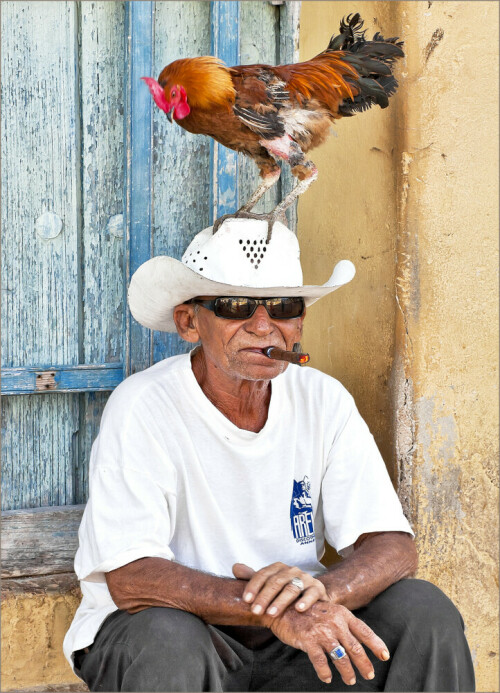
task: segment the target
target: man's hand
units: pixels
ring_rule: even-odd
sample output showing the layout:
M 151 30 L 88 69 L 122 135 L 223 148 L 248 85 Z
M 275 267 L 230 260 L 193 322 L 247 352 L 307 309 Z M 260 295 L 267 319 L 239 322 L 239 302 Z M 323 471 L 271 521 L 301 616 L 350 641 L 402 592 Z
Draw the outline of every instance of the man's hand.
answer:
M 373 667 L 361 643 L 365 644 L 380 660 L 387 661 L 390 655 L 384 642 L 362 621 L 354 616 L 347 608 L 332 602 L 318 602 L 305 613 L 298 613 L 293 609 L 289 609 L 280 617 L 274 619 L 270 626 L 271 631 L 283 642 L 295 648 L 306 652 L 320 680 L 329 683 L 332 677 L 329 665 L 332 661 L 327 654 L 340 643 L 346 651 L 346 655 L 340 659 L 333 662 L 346 685 L 354 685 L 356 678 L 353 663 L 365 679 L 374 679 Z
M 276 562 L 257 571 L 242 563 L 233 564 L 232 570 L 236 578 L 249 581 L 243 592 L 243 600 L 247 603 L 252 603 L 251 611 L 257 615 L 265 613 L 274 618 L 282 614 L 288 606 L 295 602 L 295 608 L 300 612 L 305 611 L 318 601 L 327 601 L 328 597 L 325 586 L 318 580 L 296 567 L 291 567 L 280 562 Z M 300 578 L 305 586 L 303 591 L 290 582 L 294 578 Z

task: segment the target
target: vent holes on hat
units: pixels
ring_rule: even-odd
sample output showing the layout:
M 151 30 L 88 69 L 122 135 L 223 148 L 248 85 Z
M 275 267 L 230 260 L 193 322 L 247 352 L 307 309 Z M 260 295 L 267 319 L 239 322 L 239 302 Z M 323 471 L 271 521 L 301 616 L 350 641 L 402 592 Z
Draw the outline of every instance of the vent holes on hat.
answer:
M 246 255 L 248 259 L 250 257 L 250 253 L 248 253 Z
M 243 251 L 245 251 L 246 250 L 246 246 L 243 246 Z
M 267 249 L 265 246 L 263 249 L 263 252 L 266 252 L 267 250 Z
M 199 271 L 203 271 L 203 267 L 201 267 L 200 266 Z
M 254 261 L 253 257 L 251 260 L 250 258 L 250 262 L 253 263 Z
M 243 240 L 240 239 L 239 242 L 241 245 L 243 242 Z
M 204 260 L 207 260 L 207 258 L 205 255 Z

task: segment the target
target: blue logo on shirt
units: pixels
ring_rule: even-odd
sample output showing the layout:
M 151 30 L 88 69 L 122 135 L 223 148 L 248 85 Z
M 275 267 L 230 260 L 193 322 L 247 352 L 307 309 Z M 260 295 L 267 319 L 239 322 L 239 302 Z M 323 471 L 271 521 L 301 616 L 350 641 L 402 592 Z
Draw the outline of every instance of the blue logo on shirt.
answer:
M 310 482 L 306 475 L 302 481 L 293 481 L 293 490 L 290 508 L 291 529 L 296 542 L 300 544 L 306 544 L 315 541 L 312 501 L 310 494 Z

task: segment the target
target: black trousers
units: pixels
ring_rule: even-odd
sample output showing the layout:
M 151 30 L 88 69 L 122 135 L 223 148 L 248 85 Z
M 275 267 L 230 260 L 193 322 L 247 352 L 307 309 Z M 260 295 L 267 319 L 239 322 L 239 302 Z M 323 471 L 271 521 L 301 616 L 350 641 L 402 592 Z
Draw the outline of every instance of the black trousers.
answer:
M 190 691 L 368 691 L 475 691 L 475 685 L 471 656 L 464 634 L 463 620 L 453 603 L 435 586 L 422 580 L 406 579 L 395 584 L 376 597 L 369 605 L 354 612 L 356 616 L 366 622 L 388 646 L 391 657 L 388 662 L 381 662 L 366 650 L 374 666 L 375 678 L 366 682 L 356 670 L 357 683 L 353 686 L 345 685 L 332 664 L 333 677 L 329 685 L 319 680 L 306 654 L 282 643 L 264 628 L 209 626 L 192 614 L 174 609 L 154 607 L 133 615 L 117 610 L 105 620 L 88 652 L 75 652 L 75 662 L 78 672 L 92 691 Z

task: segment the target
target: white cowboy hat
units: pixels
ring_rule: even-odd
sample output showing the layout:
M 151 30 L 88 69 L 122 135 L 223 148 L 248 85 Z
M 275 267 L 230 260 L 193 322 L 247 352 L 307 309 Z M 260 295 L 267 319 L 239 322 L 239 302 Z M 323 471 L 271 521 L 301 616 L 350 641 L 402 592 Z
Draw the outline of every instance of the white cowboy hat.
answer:
M 267 220 L 239 218 L 230 218 L 222 223 L 216 233 L 209 227 L 197 234 L 185 252 L 181 262 L 169 256 L 157 256 L 143 263 L 132 276 L 128 292 L 128 302 L 133 317 L 144 326 L 154 330 L 176 332 L 173 316 L 174 307 L 196 296 L 245 296 L 258 297 L 302 296 L 308 306 L 350 281 L 355 273 L 355 266 L 349 260 L 341 260 L 335 267 L 329 280 L 323 286 L 303 286 L 300 251 L 296 236 L 282 223 L 275 221 L 269 241 Z

